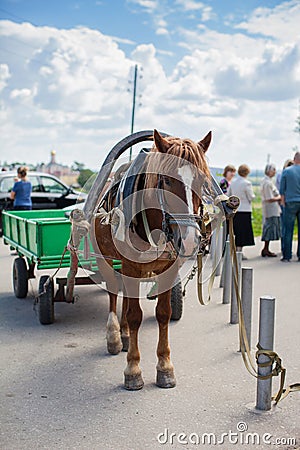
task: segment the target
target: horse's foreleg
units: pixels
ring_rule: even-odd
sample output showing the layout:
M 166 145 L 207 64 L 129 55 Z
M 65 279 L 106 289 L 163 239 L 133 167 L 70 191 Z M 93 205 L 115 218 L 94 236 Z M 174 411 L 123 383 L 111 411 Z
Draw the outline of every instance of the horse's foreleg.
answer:
M 176 382 L 174 374 L 174 368 L 170 358 L 170 350 L 168 338 L 168 327 L 171 315 L 171 305 L 170 301 L 171 295 L 171 290 L 158 295 L 158 302 L 156 308 L 156 317 L 159 327 L 159 339 L 157 349 L 158 362 L 156 367 L 157 369 L 157 374 L 156 383 L 159 387 L 166 388 L 171 388 L 175 386 Z
M 129 343 L 129 327 L 127 319 L 128 302 L 128 298 L 127 297 L 123 297 L 122 308 L 122 313 L 120 323 L 121 330 L 122 350 L 123 351 L 127 352 L 128 351 Z
M 138 332 L 140 325 L 142 321 L 142 311 L 140 307 L 139 300 L 138 298 L 129 298 L 128 300 L 127 319 L 129 327 L 130 332 L 129 337 L 129 345 L 127 357 L 127 366 L 124 372 L 125 378 L 124 385 L 126 389 L 131 390 L 137 390 L 142 388 L 144 384 L 141 373 L 141 370 L 139 365 L 140 359 L 140 354 L 138 346 Z
M 110 302 L 110 306 L 109 313 L 106 330 L 107 345 L 107 349 L 110 354 L 119 354 L 122 349 L 122 344 L 120 331 L 120 327 L 117 316 L 116 311 L 117 298 L 117 294 L 109 292 Z

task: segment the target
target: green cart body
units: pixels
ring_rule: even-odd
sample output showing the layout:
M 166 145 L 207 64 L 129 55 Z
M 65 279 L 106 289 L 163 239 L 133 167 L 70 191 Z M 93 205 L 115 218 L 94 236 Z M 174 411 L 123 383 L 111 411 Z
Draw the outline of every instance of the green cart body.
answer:
M 55 269 L 59 267 L 70 268 L 70 253 L 64 251 L 70 237 L 71 229 L 71 224 L 67 214 L 66 210 L 32 210 L 30 211 L 3 211 L 3 239 L 5 244 L 8 244 L 20 254 L 20 256 L 26 257 L 29 266 L 34 263 L 37 269 Z M 88 259 L 84 259 L 83 255 L 83 244 L 79 250 L 79 257 L 82 268 L 98 271 L 95 257 Z M 121 265 L 120 261 L 114 260 L 114 269 L 120 269 Z
M 29 265 L 34 263 L 38 269 L 53 269 L 59 266 L 64 250 L 70 236 L 71 224 L 64 210 L 34 210 L 29 211 L 3 211 L 3 237 L 4 243 L 8 244 L 22 256 L 26 257 Z M 70 255 L 68 251 L 63 257 L 61 267 L 70 267 Z
M 69 251 L 65 251 L 71 232 L 71 224 L 66 210 L 32 210 L 30 211 L 3 211 L 3 242 L 8 245 L 17 252 L 18 256 L 14 261 L 13 268 L 13 285 L 16 298 L 26 298 L 28 291 L 28 280 L 35 277 L 34 273 L 35 269 L 44 270 L 63 268 L 70 268 L 71 261 Z M 37 300 L 40 323 L 45 324 L 50 324 L 54 322 L 54 302 L 66 302 L 65 289 L 68 281 L 67 277 L 55 277 L 58 288 L 55 294 L 53 278 L 48 275 L 41 275 L 39 283 L 39 294 Z M 84 276 L 76 276 L 75 285 L 84 285 L 105 282 L 98 270 L 95 255 L 90 243 L 90 256 L 86 259 L 82 240 L 78 255 L 80 267 L 87 270 L 90 275 Z M 183 303 L 180 278 L 172 291 L 171 301 L 172 309 L 172 321 L 181 319 Z M 121 261 L 113 260 L 113 266 L 116 271 L 121 270 Z
M 13 264 L 13 286 L 15 295 L 19 298 L 26 298 L 28 291 L 28 279 L 35 278 L 34 269 L 45 270 L 63 268 L 70 268 L 70 253 L 66 249 L 71 231 L 71 224 L 65 210 L 33 210 L 29 211 L 3 211 L 3 240 L 5 244 L 10 245 L 11 249 L 16 251 L 18 255 Z M 42 275 L 39 282 L 39 294 L 37 300 L 40 322 L 44 324 L 54 323 L 54 302 L 66 302 L 65 289 L 67 282 L 67 277 L 56 277 L 58 288 L 55 294 L 54 289 L 53 276 Z M 75 285 L 86 285 L 104 281 L 99 273 L 95 257 L 90 247 L 91 255 L 88 259 L 84 259 L 83 241 L 78 253 L 80 267 L 89 271 L 87 276 L 76 276 Z M 114 269 L 118 271 L 121 267 L 120 261 L 114 260 L 113 265 Z

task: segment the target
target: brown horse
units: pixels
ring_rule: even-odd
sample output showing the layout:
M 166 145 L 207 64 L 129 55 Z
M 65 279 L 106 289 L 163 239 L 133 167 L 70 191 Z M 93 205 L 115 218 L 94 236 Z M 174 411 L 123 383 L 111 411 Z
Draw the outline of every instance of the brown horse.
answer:
M 125 388 L 131 390 L 141 389 L 144 385 L 139 362 L 138 332 L 142 321 L 142 311 L 139 298 L 139 282 L 154 275 L 158 285 L 158 299 L 156 307 L 156 317 L 159 328 L 159 339 L 157 349 L 158 362 L 156 383 L 159 387 L 170 388 L 176 385 L 173 365 L 170 358 L 170 348 L 168 338 L 168 326 L 171 315 L 171 290 L 183 260 L 196 254 L 201 236 L 199 225 L 201 217 L 201 191 L 204 180 L 209 180 L 210 176 L 205 154 L 211 142 L 211 131 L 198 143 L 191 140 L 163 136 L 154 129 L 154 143 L 150 152 L 144 156 L 136 174 L 130 177 L 132 188 L 129 196 L 126 192 L 124 179 L 118 181 L 104 198 L 92 223 L 94 247 L 101 256 L 97 259 L 100 272 L 106 281 L 110 302 L 109 316 L 107 323 L 107 346 L 109 354 L 117 354 L 122 350 L 127 352 L 127 366 L 125 370 Z M 122 267 L 121 272 L 123 295 L 122 316 L 119 324 L 116 311 L 119 282 L 112 268 L 112 259 L 121 260 Z

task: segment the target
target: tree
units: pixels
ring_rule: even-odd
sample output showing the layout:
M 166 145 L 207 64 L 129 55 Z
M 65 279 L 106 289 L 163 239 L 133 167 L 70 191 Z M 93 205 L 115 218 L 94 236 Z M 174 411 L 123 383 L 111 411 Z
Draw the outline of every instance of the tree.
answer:
M 90 181 L 87 186 L 85 186 L 91 178 L 94 174 L 94 173 L 92 170 L 88 169 L 84 169 L 82 170 L 81 170 L 77 180 L 78 184 L 82 187 L 86 187 L 85 191 L 86 190 L 89 190 L 91 186 L 91 185 Z
M 83 163 L 77 162 L 79 161 L 74 161 L 72 165 L 72 170 L 82 172 L 80 171 L 84 170 L 84 168 L 85 164 Z

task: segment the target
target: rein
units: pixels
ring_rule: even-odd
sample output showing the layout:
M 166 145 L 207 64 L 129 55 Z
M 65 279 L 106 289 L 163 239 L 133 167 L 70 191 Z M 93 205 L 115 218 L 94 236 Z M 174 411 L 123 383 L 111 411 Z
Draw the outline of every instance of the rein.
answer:
M 275 402 L 275 406 L 281 400 L 285 398 L 290 392 L 300 391 L 300 383 L 295 383 L 284 388 L 284 386 L 286 375 L 286 370 L 282 365 L 282 360 L 276 352 L 262 348 L 258 342 L 257 347 L 256 357 L 256 363 L 251 354 L 250 346 L 248 341 L 244 318 L 243 308 L 239 290 L 237 277 L 238 267 L 235 242 L 233 228 L 233 217 L 229 217 L 230 252 L 232 260 L 235 269 L 233 279 L 236 296 L 237 300 L 239 320 L 239 333 L 241 353 L 245 367 L 252 377 L 262 380 L 267 380 L 280 375 L 280 383 L 278 393 L 271 398 Z M 201 276 L 203 267 L 202 254 L 199 252 L 197 259 L 197 266 L 194 266 L 193 270 L 186 283 L 187 284 L 197 273 L 197 289 L 199 302 L 203 305 L 207 305 L 210 300 L 212 286 L 214 281 L 215 268 L 210 278 L 209 287 L 209 297 L 207 303 L 203 300 Z M 272 367 L 270 374 L 264 376 L 259 374 L 256 368 L 256 364 L 259 367 Z M 268 361 L 262 363 L 258 360 L 261 355 L 267 356 Z M 184 287 L 183 295 L 185 295 L 186 285 Z

